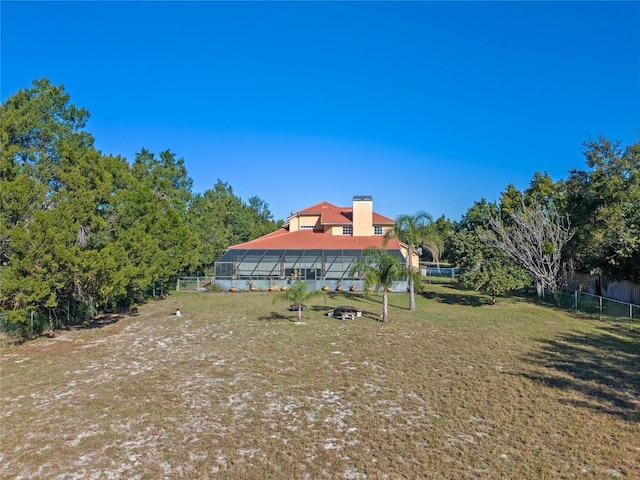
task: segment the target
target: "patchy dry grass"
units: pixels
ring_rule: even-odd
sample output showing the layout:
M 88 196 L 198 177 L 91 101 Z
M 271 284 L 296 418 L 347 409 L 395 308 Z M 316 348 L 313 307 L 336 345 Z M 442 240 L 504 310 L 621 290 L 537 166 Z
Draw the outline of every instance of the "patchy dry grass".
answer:
M 295 323 L 295 313 L 273 304 L 269 293 L 180 294 L 140 308 L 140 315 L 96 328 L 59 333 L 55 336 L 2 351 L 0 478 L 100 479 L 104 478 L 353 479 L 479 479 L 640 478 L 640 336 L 634 331 L 569 316 L 563 312 L 517 299 L 508 299 L 495 306 L 485 305 L 479 296 L 444 285 L 431 285 L 418 302 L 418 312 L 407 312 L 407 295 L 391 294 L 390 324 L 375 322 L 381 310 L 379 297 L 367 299 L 357 294 L 332 294 L 304 313 L 303 323 Z M 322 315 L 330 307 L 353 303 L 365 313 L 354 321 L 342 321 Z M 179 306 L 183 317 L 172 315 Z

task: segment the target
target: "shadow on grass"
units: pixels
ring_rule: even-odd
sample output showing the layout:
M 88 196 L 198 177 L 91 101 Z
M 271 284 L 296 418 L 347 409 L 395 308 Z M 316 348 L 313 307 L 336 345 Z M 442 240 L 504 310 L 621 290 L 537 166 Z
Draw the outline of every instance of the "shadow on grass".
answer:
M 444 286 L 449 291 L 445 292 L 433 292 L 427 291 L 420 294 L 423 298 L 441 303 L 477 307 L 488 305 L 491 303 L 489 299 L 478 295 L 476 292 L 471 292 L 457 285 L 452 284 Z
M 137 310 L 135 313 L 127 315 L 118 314 L 104 315 L 91 319 L 79 324 L 68 327 L 73 330 L 87 330 L 101 328 L 114 324 L 118 322 L 127 316 L 137 316 Z
M 577 407 L 586 407 L 618 417 L 630 422 L 640 423 L 640 333 L 613 326 L 603 326 L 594 334 L 567 334 L 553 340 L 543 340 L 541 349 L 526 360 L 536 368 L 537 372 L 523 375 L 525 377 L 553 388 L 571 390 L 584 395 L 585 399 L 565 399 L 561 401 Z
M 286 320 L 290 321 L 292 317 L 289 313 L 289 315 L 284 315 L 280 312 L 272 311 L 270 314 L 262 316 L 257 319 L 260 321 L 265 321 L 282 320 Z
M 332 311 L 335 307 L 323 305 L 316 305 L 309 307 L 309 310 L 316 312 L 319 312 L 326 315 L 328 312 Z
M 344 303 L 349 301 L 349 299 L 361 299 L 365 297 L 364 292 L 360 291 L 354 292 L 346 291 L 341 292 L 327 292 L 325 295 L 328 300 L 335 300 Z
M 316 312 L 321 312 L 327 319 L 339 321 L 345 321 L 340 318 L 328 316 L 327 313 L 333 310 L 338 307 L 318 306 L 312 306 L 311 309 Z M 356 320 L 361 319 L 371 319 L 379 322 L 381 316 L 369 311 L 364 310 L 360 308 L 353 307 L 362 312 L 362 314 L 360 317 L 356 317 Z M 390 309 L 395 307 L 390 307 Z M 345 300 L 344 298 L 341 299 Z M 362 299 L 362 297 L 359 298 Z
M 337 306 L 350 305 L 354 305 L 354 307 L 359 304 L 381 305 L 382 301 L 382 292 L 370 292 L 366 294 L 361 291 L 356 292 L 327 292 L 327 299 L 330 300 L 332 305 L 326 304 L 327 311 L 337 307 Z M 357 309 L 361 310 L 363 309 L 359 308 Z

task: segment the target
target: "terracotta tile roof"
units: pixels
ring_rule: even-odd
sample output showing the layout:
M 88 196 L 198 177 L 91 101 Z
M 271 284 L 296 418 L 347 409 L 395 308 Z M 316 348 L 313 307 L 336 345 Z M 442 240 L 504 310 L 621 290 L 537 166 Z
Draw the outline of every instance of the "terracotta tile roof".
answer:
M 324 201 L 301 210 L 290 216 L 284 227 L 254 240 L 242 244 L 231 246 L 230 249 L 265 249 L 269 250 L 278 249 L 323 249 L 327 250 L 342 249 L 350 249 L 361 250 L 372 246 L 381 248 L 383 240 L 382 235 L 366 236 L 336 235 L 308 229 L 304 229 L 293 232 L 288 231 L 288 221 L 297 216 L 320 215 L 320 225 L 352 225 L 353 207 L 339 207 Z M 396 221 L 373 212 L 373 225 L 393 225 Z M 388 242 L 386 249 L 391 250 L 400 249 L 400 242 L 393 239 Z
M 339 207 L 325 201 L 299 211 L 289 217 L 290 218 L 300 215 L 320 215 L 320 223 L 323 225 L 337 225 L 344 224 L 348 225 L 352 224 L 353 214 L 353 210 L 352 206 L 344 207 Z M 373 213 L 373 223 L 376 225 L 392 225 L 396 222 L 394 220 L 374 212 Z
M 301 230 L 294 232 L 290 232 L 283 227 L 276 231 L 251 241 L 230 247 L 232 249 L 293 249 L 297 250 L 306 249 L 323 249 L 327 250 L 342 249 L 361 250 L 371 246 L 382 248 L 383 236 L 369 236 L 365 237 L 344 235 L 332 235 L 321 232 L 310 230 Z M 386 250 L 393 250 L 400 249 L 400 243 L 395 239 L 391 239 L 386 246 Z
M 396 221 L 392 219 L 376 213 L 377 212 L 373 212 L 373 223 L 376 225 L 394 225 Z
M 296 212 L 298 214 L 321 214 L 326 211 L 335 210 L 342 210 L 344 207 L 338 207 L 328 202 L 324 201 L 312 206 Z

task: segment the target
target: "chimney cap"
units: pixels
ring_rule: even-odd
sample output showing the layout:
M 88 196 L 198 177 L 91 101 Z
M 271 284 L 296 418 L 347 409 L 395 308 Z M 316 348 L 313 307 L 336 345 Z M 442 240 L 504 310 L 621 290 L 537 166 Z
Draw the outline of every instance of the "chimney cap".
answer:
M 353 197 L 353 201 L 372 201 L 372 196 L 368 195 L 356 195 Z

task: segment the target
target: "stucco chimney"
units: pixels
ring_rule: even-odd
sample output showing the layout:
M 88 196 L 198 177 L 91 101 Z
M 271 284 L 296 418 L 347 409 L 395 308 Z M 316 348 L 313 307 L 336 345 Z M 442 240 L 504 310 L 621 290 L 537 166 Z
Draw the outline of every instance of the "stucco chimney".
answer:
M 373 235 L 373 217 L 372 196 L 362 196 L 353 196 L 353 223 L 352 236 L 369 236 Z

